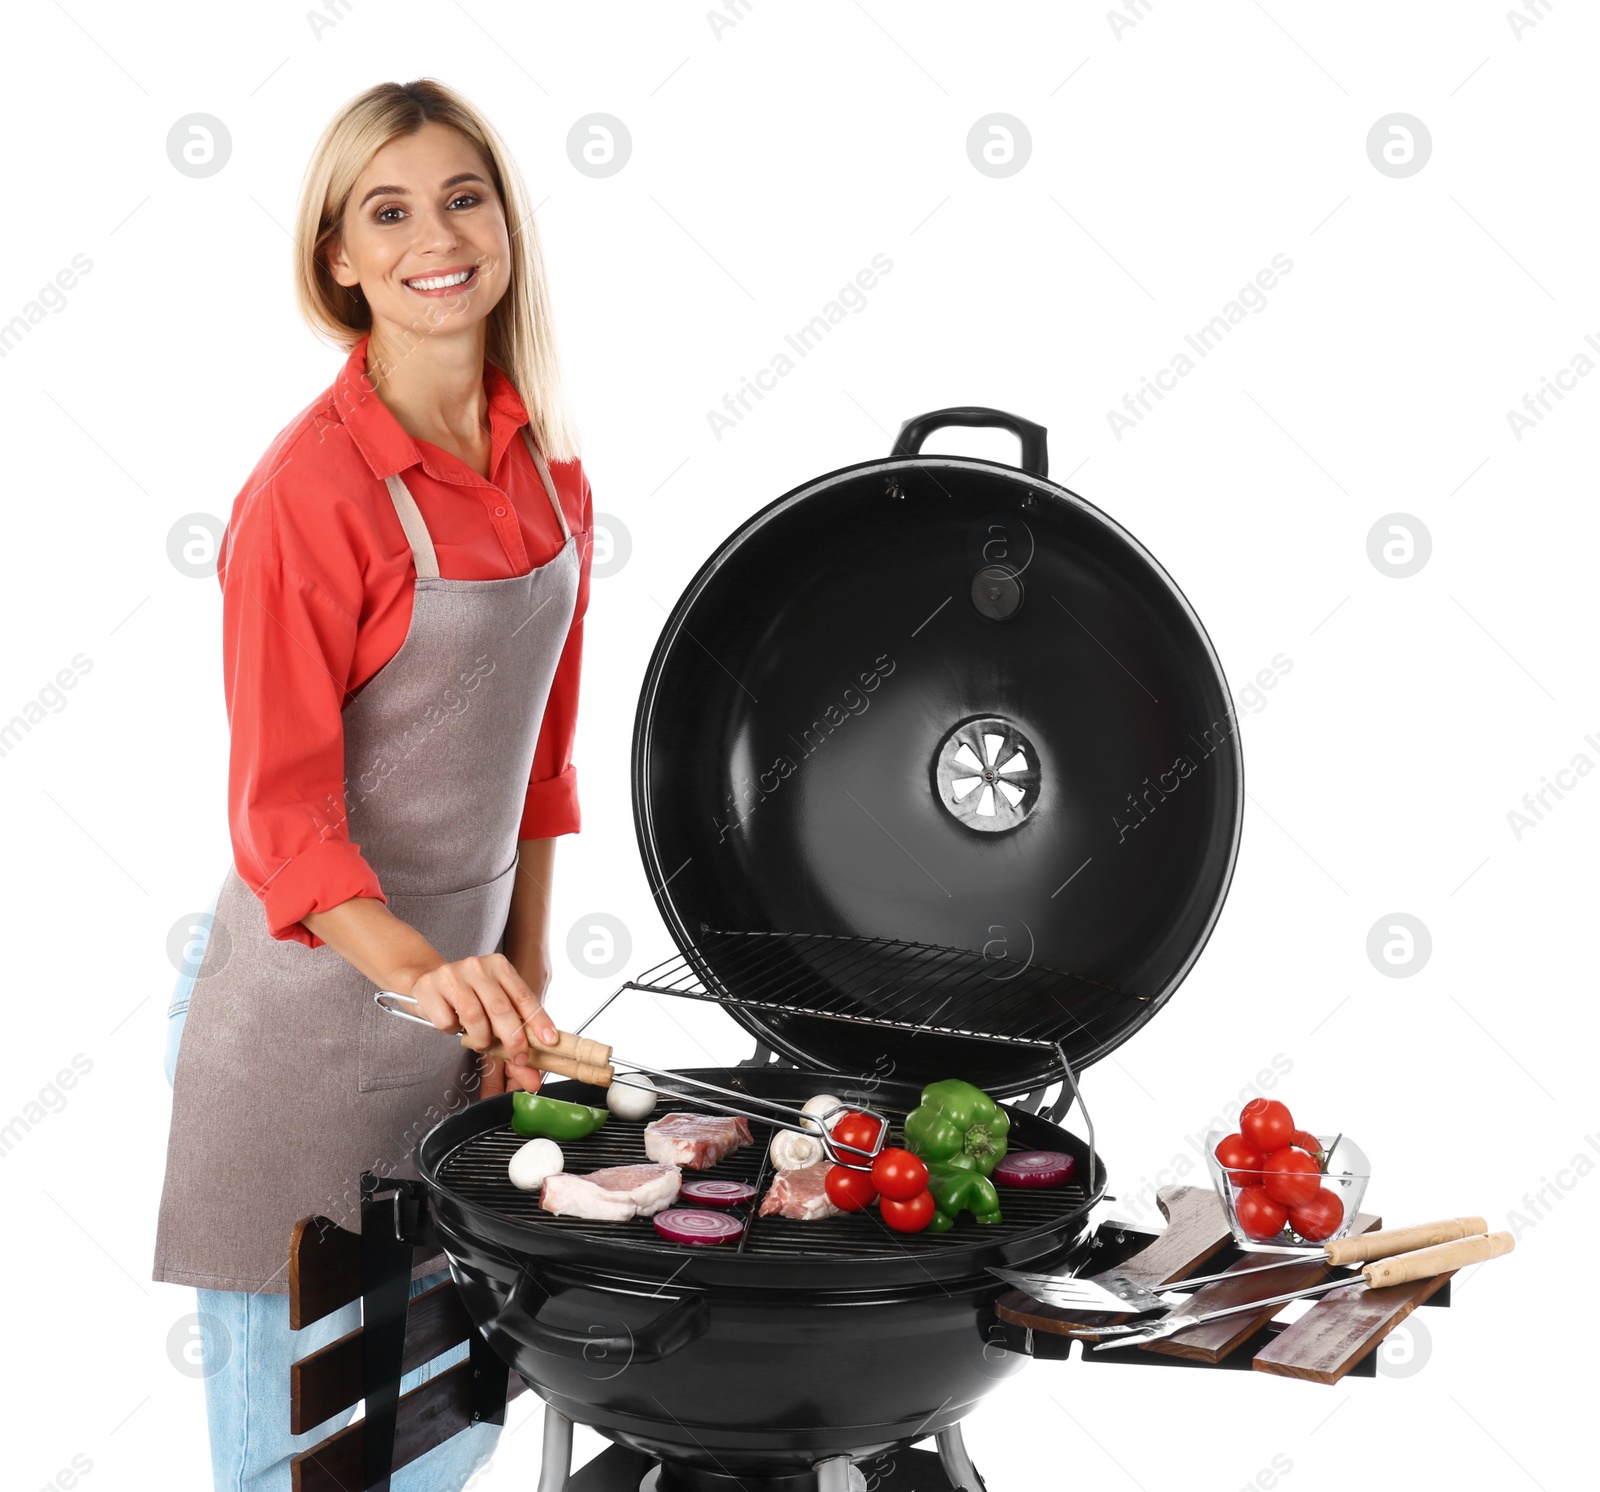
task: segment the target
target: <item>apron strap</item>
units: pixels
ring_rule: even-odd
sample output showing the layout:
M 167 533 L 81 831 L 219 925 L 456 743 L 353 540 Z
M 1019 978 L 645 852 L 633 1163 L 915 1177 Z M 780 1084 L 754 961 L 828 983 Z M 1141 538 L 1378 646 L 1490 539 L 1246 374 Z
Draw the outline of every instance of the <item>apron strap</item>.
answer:
M 418 505 L 399 475 L 394 473 L 385 479 L 391 499 L 412 551 L 418 578 L 439 578 L 439 573 L 436 551 Z M 547 463 L 532 438 L 525 424 L 521 430 L 558 522 L 564 544 L 572 535 L 556 491 Z
M 436 552 L 418 505 L 397 473 L 386 478 L 386 483 L 390 496 L 411 548 L 418 578 L 440 578 Z
M 571 536 L 570 529 L 557 495 L 546 461 L 534 442 L 527 425 L 522 425 L 521 431 L 556 515 L 564 543 Z

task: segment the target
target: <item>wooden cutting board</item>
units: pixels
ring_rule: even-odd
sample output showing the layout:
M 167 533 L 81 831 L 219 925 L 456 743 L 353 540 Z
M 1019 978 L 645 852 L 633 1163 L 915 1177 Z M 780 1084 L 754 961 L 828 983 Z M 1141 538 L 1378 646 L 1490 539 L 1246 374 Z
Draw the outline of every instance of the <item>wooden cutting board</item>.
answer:
M 1161 1355 L 1211 1363 L 1221 1362 L 1285 1308 L 1281 1305 L 1271 1305 L 1186 1329 L 1167 1338 L 1142 1345 L 1141 1350 Z M 1312 1256 L 1264 1274 L 1254 1274 L 1235 1280 L 1225 1279 L 1194 1292 L 1185 1310 L 1197 1314 L 1314 1285 L 1327 1278 L 1332 1271 L 1320 1249 Z M 1251 1270 L 1271 1261 L 1271 1255 L 1252 1254 L 1230 1267 L 1229 1274 Z M 1351 1233 L 1366 1233 L 1382 1226 L 1380 1217 L 1359 1213 L 1351 1226 Z
M 1359 1283 L 1329 1293 L 1301 1318 L 1285 1329 L 1253 1359 L 1252 1368 L 1271 1374 L 1327 1384 L 1337 1383 L 1401 1322 L 1453 1277 L 1453 1273 L 1375 1290 Z

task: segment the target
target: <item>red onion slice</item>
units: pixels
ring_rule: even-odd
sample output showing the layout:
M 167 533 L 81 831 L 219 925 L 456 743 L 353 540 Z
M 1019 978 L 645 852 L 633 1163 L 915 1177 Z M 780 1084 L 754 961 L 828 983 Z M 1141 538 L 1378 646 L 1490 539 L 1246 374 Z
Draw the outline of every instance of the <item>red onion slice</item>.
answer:
M 697 1209 L 671 1208 L 655 1214 L 652 1219 L 656 1232 L 670 1242 L 688 1245 L 712 1245 L 726 1243 L 737 1239 L 745 1229 L 742 1221 L 725 1213 Z
M 679 1196 L 684 1200 L 712 1207 L 733 1207 L 752 1200 L 757 1194 L 757 1188 L 743 1182 L 711 1178 L 693 1178 L 684 1180 L 680 1187 Z
M 1000 1185 L 1023 1188 L 1038 1188 L 1058 1186 L 1070 1181 L 1076 1170 L 1076 1158 L 1067 1153 L 1048 1151 L 1024 1151 L 1006 1154 L 994 1167 L 993 1180 Z

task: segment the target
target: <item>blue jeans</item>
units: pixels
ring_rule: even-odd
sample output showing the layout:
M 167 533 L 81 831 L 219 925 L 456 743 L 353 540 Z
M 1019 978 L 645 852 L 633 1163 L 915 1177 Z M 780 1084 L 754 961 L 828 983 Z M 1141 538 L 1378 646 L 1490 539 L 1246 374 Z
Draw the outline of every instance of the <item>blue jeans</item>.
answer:
M 197 1295 L 198 1358 L 189 1359 L 204 1380 L 215 1492 L 290 1492 L 290 1457 L 314 1446 L 349 1422 L 354 1410 L 346 1410 L 299 1436 L 289 1432 L 289 1366 L 360 1326 L 362 1305 L 357 1300 L 297 1332 L 290 1330 L 287 1295 L 199 1289 Z M 391 1492 L 458 1492 L 496 1446 L 501 1427 L 481 1423 L 466 1429 L 398 1471 L 392 1476 Z M 164 1068 L 170 1085 L 175 1072 L 181 1034 L 215 903 L 196 927 L 170 1007 Z M 402 1394 L 468 1357 L 465 1341 L 401 1378 Z M 438 1271 L 411 1283 L 412 1297 L 450 1278 L 448 1271 Z

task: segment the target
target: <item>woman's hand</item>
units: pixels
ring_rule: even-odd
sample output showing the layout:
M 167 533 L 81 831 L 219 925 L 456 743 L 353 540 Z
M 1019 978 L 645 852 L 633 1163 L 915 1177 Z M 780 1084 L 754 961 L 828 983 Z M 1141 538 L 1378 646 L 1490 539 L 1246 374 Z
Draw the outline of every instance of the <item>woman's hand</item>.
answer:
M 550 978 L 543 934 L 528 931 L 527 917 L 514 918 L 520 936 L 505 943 L 515 954 L 515 963 L 499 952 L 448 962 L 421 932 L 393 915 L 384 903 L 371 897 L 353 897 L 331 909 L 307 915 L 301 921 L 315 935 L 380 988 L 415 997 L 420 1015 L 443 1032 L 465 1031 L 470 1046 L 481 1055 L 496 1038 L 512 1057 L 510 1078 L 500 1077 L 496 1093 L 506 1084 L 535 1090 L 539 1084 L 538 1070 L 529 1059 L 528 1036 L 545 1045 L 555 1045 L 559 1035 L 543 1008 L 543 997 Z M 551 841 L 526 842 L 534 856 L 548 862 Z M 514 892 L 513 911 L 519 910 Z
M 479 1059 L 481 1078 L 479 1098 L 488 1098 L 510 1090 L 538 1091 L 543 1078 L 543 1072 L 531 1063 L 509 1066 L 501 1059 L 481 1055 Z M 550 970 L 543 946 L 531 950 L 520 961 L 520 969 L 526 984 L 538 997 L 541 1006 L 550 981 Z
M 512 964 L 541 1007 L 551 978 L 548 951 L 548 932 L 555 839 L 519 840 L 517 872 L 503 942 Z M 480 1056 L 481 1084 L 479 1098 L 492 1097 L 509 1089 L 538 1090 L 543 1075 L 532 1063 L 510 1064 Z
M 543 1076 L 542 1071 L 528 1063 L 509 1068 L 502 1059 L 480 1055 L 479 1059 L 480 1077 L 479 1098 L 484 1099 L 520 1089 L 531 1092 L 538 1092 Z
M 513 1074 L 520 1074 L 532 1064 L 527 1038 L 552 1047 L 560 1037 L 543 1007 L 543 985 L 549 981 L 547 972 L 536 992 L 504 955 L 493 953 L 441 964 L 418 975 L 408 988 L 400 991 L 415 997 L 419 1014 L 443 1032 L 465 1031 L 468 1046 L 481 1054 L 497 1039 L 508 1056 Z

